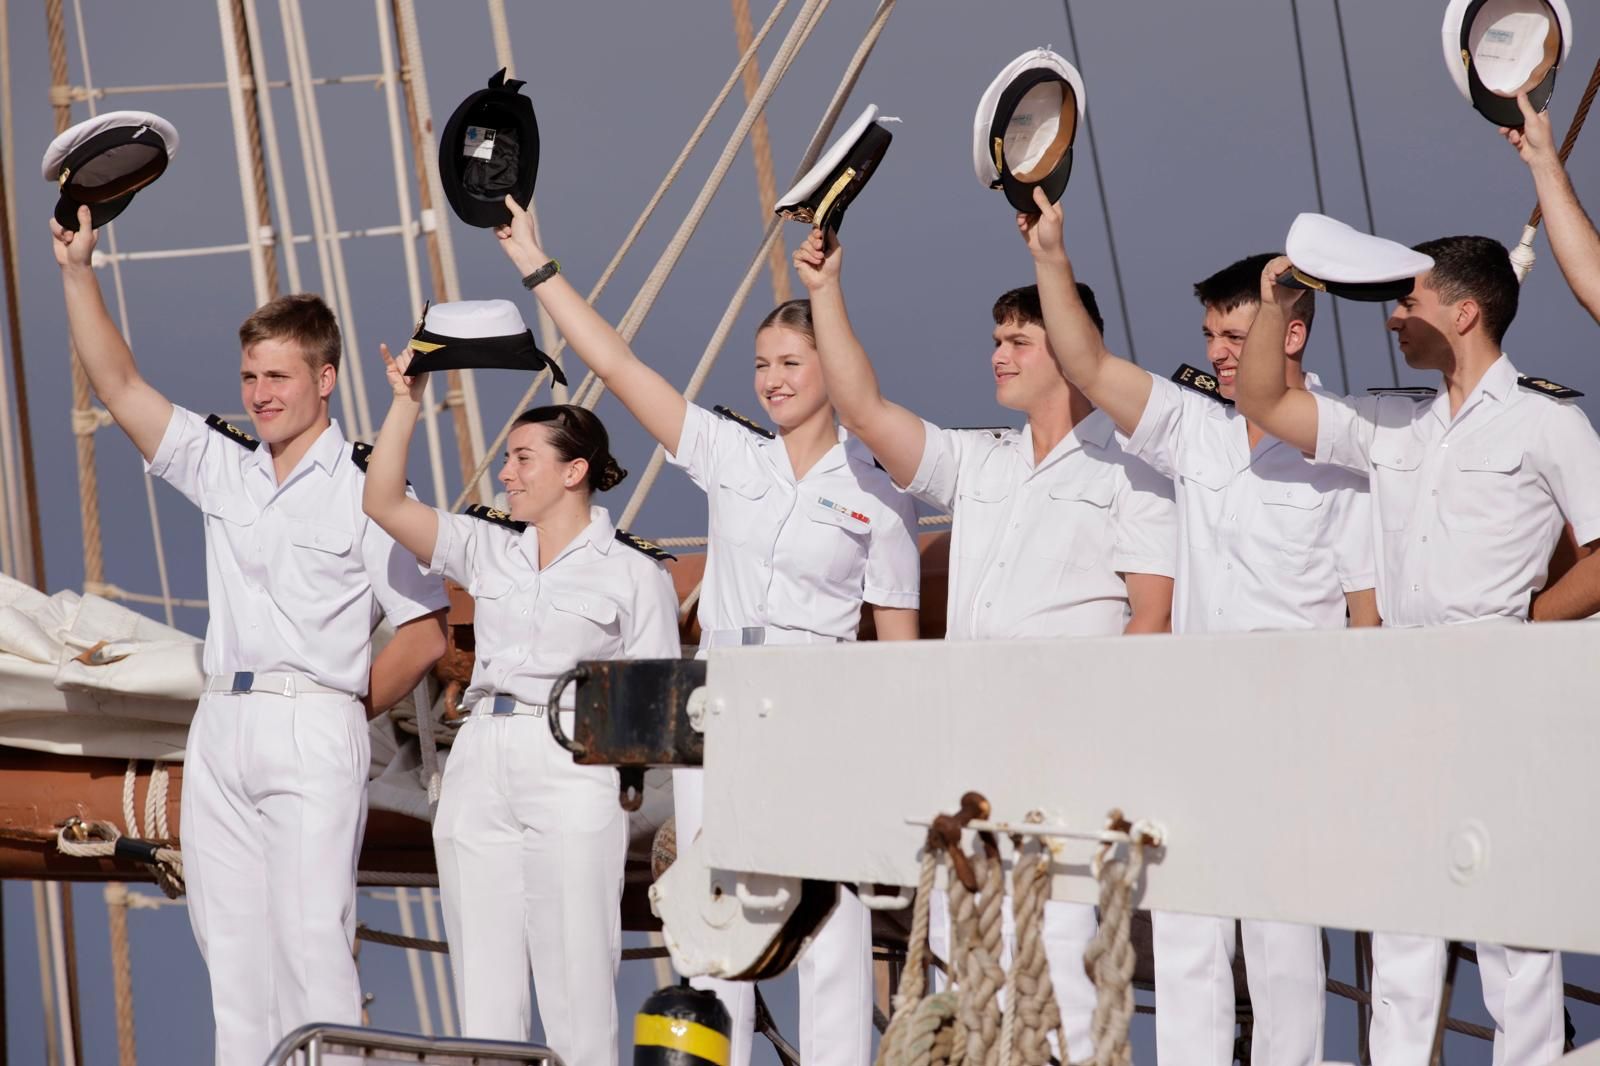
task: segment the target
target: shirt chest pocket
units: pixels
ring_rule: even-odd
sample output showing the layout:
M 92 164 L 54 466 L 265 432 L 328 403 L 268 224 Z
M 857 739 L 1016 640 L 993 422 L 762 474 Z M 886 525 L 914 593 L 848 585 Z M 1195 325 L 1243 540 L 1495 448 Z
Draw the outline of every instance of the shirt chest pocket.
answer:
M 1044 557 L 1067 565 L 1068 569 L 1081 570 L 1108 564 L 1113 539 L 1111 531 L 1111 506 L 1116 487 L 1108 477 L 1094 480 L 1054 485 L 1049 490 L 1037 541 Z
M 829 582 L 860 584 L 870 543 L 871 520 L 853 505 L 841 502 L 831 503 L 821 499 L 813 499 L 805 505 L 806 525 L 798 531 L 805 539 L 810 549 L 807 554 Z
M 312 589 L 332 589 L 352 567 L 352 547 L 355 539 L 350 531 L 335 526 L 291 518 L 288 531 L 292 564 Z
M 547 630 L 535 636 L 547 652 L 558 654 L 569 666 L 585 659 L 611 658 L 620 652 L 620 624 L 617 603 L 595 592 L 563 592 L 551 595 L 548 601 L 550 609 L 546 614 Z
M 1256 534 L 1264 539 L 1264 558 L 1290 570 L 1303 571 L 1308 564 L 1313 550 L 1317 545 L 1325 513 L 1325 497 L 1312 484 L 1268 481 L 1261 485 L 1262 521 Z
M 999 542 L 1007 522 L 1012 521 L 1010 503 L 1011 489 L 1007 487 L 985 485 L 980 482 L 970 488 L 963 486 L 957 496 L 952 534 L 952 550 L 962 557 L 981 559 L 989 556 L 993 546 Z
M 1175 466 L 1177 486 L 1184 496 L 1185 526 L 1185 537 L 1196 545 L 1209 546 L 1215 543 L 1217 530 L 1224 519 L 1225 493 L 1233 472 L 1221 462 L 1188 452 L 1179 452 Z
M 501 573 L 487 572 L 475 575 L 468 586 L 468 592 L 473 600 L 475 647 L 480 663 L 486 666 L 490 652 L 497 646 L 511 645 L 526 646 L 532 627 L 525 610 L 520 616 L 517 612 L 514 581 Z M 485 640 L 479 635 L 487 631 L 499 634 L 498 640 Z
M 1505 535 L 1514 529 L 1518 515 L 1517 504 L 1524 454 L 1520 448 L 1463 445 L 1458 451 L 1451 467 L 1446 470 L 1448 495 L 1440 501 L 1439 516 L 1441 524 L 1452 530 L 1469 533 Z
M 772 507 L 776 504 L 771 481 L 754 473 L 742 475 L 734 472 L 718 482 L 714 519 L 716 528 L 712 532 L 715 537 L 740 545 L 763 542 L 767 539 Z
M 1382 529 L 1388 532 L 1404 530 L 1408 525 L 1420 486 L 1421 447 L 1414 442 L 1407 441 L 1402 444 L 1391 444 L 1380 442 L 1373 449 L 1370 481 L 1373 504 L 1377 509 Z

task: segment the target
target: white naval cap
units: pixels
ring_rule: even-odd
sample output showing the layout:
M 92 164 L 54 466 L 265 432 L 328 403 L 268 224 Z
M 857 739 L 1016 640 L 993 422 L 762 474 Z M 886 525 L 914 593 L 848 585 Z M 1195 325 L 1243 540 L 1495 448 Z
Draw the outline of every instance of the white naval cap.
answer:
M 781 217 L 838 232 L 846 209 L 864 187 L 887 151 L 893 135 L 883 125 L 879 118 L 877 105 L 869 105 L 857 119 L 835 140 L 796 184 L 780 198 L 774 210 Z
M 1451 0 L 1442 25 L 1442 44 L 1446 62 L 1458 90 L 1484 116 L 1502 127 L 1521 127 L 1523 119 L 1515 97 L 1525 91 L 1534 110 L 1542 112 L 1548 107 L 1559 66 L 1571 51 L 1573 40 L 1572 21 L 1566 0 Z
M 1059 201 L 1070 176 L 1076 131 L 1085 118 L 1086 98 L 1083 81 L 1078 71 L 1061 56 L 1046 48 L 1036 48 L 1016 58 L 998 74 L 981 96 L 974 119 L 973 159 L 977 178 L 985 187 L 1002 189 L 1013 207 L 1028 214 L 1036 211 L 1031 192 L 1036 185 L 1043 188 L 1051 204 Z
M 58 183 L 60 195 L 53 216 L 64 228 L 76 230 L 78 206 L 90 206 L 93 226 L 98 229 L 122 213 L 137 191 L 161 176 L 178 147 L 178 134 L 170 122 L 150 112 L 126 110 L 105 113 L 72 126 L 55 137 L 45 151 L 41 168 L 44 180 Z
M 1301 213 L 1294 221 L 1285 240 L 1285 250 L 1293 268 L 1278 283 L 1294 288 L 1310 289 L 1353 300 L 1379 302 L 1399 299 L 1412 291 L 1416 277 L 1434 268 L 1434 259 L 1397 242 L 1363 233 L 1335 219 L 1316 213 Z
M 554 379 L 565 386 L 566 380 L 562 371 L 537 345 L 516 304 L 504 299 L 467 300 L 427 305 L 409 344 L 414 356 L 405 373 L 414 375 L 441 370 L 475 368 L 495 368 L 534 371 L 549 367 Z

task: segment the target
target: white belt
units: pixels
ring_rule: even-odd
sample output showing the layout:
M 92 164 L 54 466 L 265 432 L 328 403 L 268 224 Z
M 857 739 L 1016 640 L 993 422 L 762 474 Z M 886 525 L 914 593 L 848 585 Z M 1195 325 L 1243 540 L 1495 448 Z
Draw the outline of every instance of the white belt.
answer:
M 223 693 L 238 694 L 254 692 L 274 694 L 289 698 L 305 694 L 330 694 L 356 698 L 354 694 L 344 690 L 321 685 L 305 675 L 296 673 L 239 671 L 231 674 L 208 675 L 204 689 L 205 693 Z
M 492 693 L 479 699 L 474 705 L 471 711 L 472 717 L 523 715 L 539 718 L 544 716 L 548 708 L 547 704 L 533 704 L 520 701 L 505 693 Z
M 738 646 L 829 644 L 842 643 L 845 639 L 798 629 L 785 629 L 774 627 L 745 627 L 740 629 L 715 630 L 702 633 L 699 648 Z

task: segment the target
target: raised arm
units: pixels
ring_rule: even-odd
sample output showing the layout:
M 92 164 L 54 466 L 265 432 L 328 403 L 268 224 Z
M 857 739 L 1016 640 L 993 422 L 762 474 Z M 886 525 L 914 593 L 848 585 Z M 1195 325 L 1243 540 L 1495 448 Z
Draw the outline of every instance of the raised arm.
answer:
M 657 441 L 674 454 L 678 451 L 687 405 L 685 399 L 665 377 L 638 358 L 623 338 L 559 272 L 532 290 L 572 349 Z M 531 217 L 509 196 L 504 200 L 513 217 L 512 225 L 495 228 L 501 248 L 524 278 L 551 261 L 537 243 Z
M 393 395 L 390 409 L 381 428 L 368 462 L 362 501 L 365 513 L 425 566 L 430 565 L 438 538 L 438 516 L 433 509 L 406 494 L 405 465 L 411 439 L 421 408 L 421 399 L 426 383 L 426 375 L 408 376 L 402 373 L 412 357 L 409 351 L 403 352 L 398 361 L 391 356 L 385 344 L 380 349 Z
M 1063 212 L 1058 204 L 1051 204 L 1041 188 L 1033 190 L 1038 214 L 1017 214 L 1017 226 L 1034 260 L 1048 344 L 1063 375 L 1095 405 L 1107 413 L 1122 433 L 1132 435 L 1142 418 L 1151 390 L 1151 375 L 1107 351 L 1102 335 L 1082 303 L 1063 239 Z
M 88 206 L 79 206 L 77 232 L 65 230 L 54 219 L 50 220 L 55 258 L 61 270 L 71 341 L 96 395 L 147 461 L 153 459 L 173 414 L 172 404 L 141 377 L 130 349 L 107 311 L 91 261 L 97 241 Z
M 815 230 L 792 257 L 799 277 L 809 291 L 817 351 L 830 401 L 843 427 L 863 441 L 896 484 L 904 487 L 912 482 L 921 463 L 925 446 L 925 427 L 921 418 L 906 408 L 884 398 L 871 362 L 850 324 L 840 281 L 843 248 L 832 231 Z
M 1524 93 L 1517 100 L 1525 121 L 1522 129 L 1502 128 L 1501 132 L 1528 166 L 1532 174 L 1548 237 L 1555 257 L 1573 293 L 1595 319 L 1600 323 L 1600 234 L 1582 206 L 1556 149 L 1548 113 L 1534 112 Z
M 1292 267 L 1287 257 L 1279 256 L 1268 263 L 1261 274 L 1261 305 L 1240 355 L 1235 400 L 1238 411 L 1268 434 L 1310 455 L 1316 452 L 1318 421 L 1316 400 L 1308 390 L 1288 388 L 1285 370 L 1285 344 L 1292 308 L 1301 292 L 1278 284 L 1276 280 Z

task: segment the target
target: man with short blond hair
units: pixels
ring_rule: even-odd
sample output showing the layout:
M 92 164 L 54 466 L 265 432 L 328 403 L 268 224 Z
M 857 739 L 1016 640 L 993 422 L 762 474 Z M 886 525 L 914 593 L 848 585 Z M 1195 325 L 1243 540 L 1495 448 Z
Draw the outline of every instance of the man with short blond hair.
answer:
M 141 376 L 105 305 L 91 263 L 97 236 L 84 206 L 75 233 L 52 221 L 72 342 L 98 397 L 146 460 L 148 471 L 172 484 L 204 512 L 209 619 L 204 648 L 206 684 L 187 738 L 180 822 L 191 925 L 209 969 L 218 1066 L 259 1066 L 282 1036 L 307 1022 L 361 1023 L 360 989 L 352 955 L 355 920 L 355 869 L 365 821 L 369 748 L 367 720 L 411 692 L 444 649 L 444 588 L 361 511 L 365 451 L 347 442 L 327 411 L 341 356 L 336 318 L 318 296 L 284 296 L 255 311 L 241 327 L 240 395 L 260 441 L 214 415 L 205 418 L 170 402 Z M 370 634 L 381 615 L 394 625 L 396 634 L 375 658 Z

